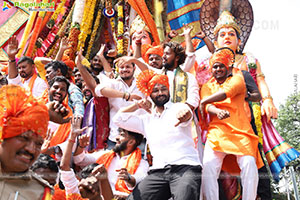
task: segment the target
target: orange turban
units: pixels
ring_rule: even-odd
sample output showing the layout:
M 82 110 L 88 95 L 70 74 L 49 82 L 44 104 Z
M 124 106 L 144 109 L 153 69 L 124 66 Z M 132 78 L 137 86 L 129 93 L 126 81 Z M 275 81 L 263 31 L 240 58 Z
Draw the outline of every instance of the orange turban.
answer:
M 234 58 L 235 56 L 231 49 L 223 48 L 225 49 L 216 50 L 216 51 L 211 57 L 209 63 L 211 69 L 216 62 L 217 62 L 221 63 L 225 65 L 227 69 L 233 65 L 234 61 Z
M 76 66 L 74 61 L 72 60 L 67 56 L 63 56 L 62 60 L 67 66 L 73 70 L 75 67 Z
M 45 137 L 47 131 L 48 123 L 49 119 L 48 110 L 45 104 L 36 100 L 32 95 L 30 91 L 28 91 L 21 87 L 16 85 L 9 85 L 3 86 L 0 90 L 0 140 L 17 136 L 29 130 L 30 130 L 43 137 Z
M 155 46 L 147 50 L 145 57 L 146 64 L 147 63 L 149 63 L 149 57 L 151 54 L 155 54 L 161 56 L 161 57 L 163 56 L 163 52 L 164 50 L 162 46 L 160 45 L 156 46 Z
M 160 84 L 165 85 L 169 90 L 169 85 L 168 76 L 166 75 L 159 74 L 155 74 L 154 71 L 150 70 L 145 70 L 138 75 L 137 80 L 137 86 L 139 90 L 147 96 L 151 96 L 150 95 L 152 92 L 153 88 L 156 84 Z

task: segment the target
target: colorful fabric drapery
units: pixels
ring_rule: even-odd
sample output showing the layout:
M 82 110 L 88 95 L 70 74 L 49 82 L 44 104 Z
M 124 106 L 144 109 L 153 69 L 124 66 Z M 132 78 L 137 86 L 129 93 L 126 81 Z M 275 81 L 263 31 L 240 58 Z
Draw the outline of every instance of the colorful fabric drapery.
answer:
M 168 0 L 167 17 L 168 25 L 166 28 L 168 33 L 171 30 L 177 30 L 180 34 L 184 28 L 183 25 L 186 24 L 194 27 L 191 34 L 192 36 L 194 35 L 201 30 L 199 21 L 200 19 L 200 9 L 204 1 L 204 0 Z M 174 40 L 179 42 L 183 42 L 184 38 L 179 36 L 178 36 L 174 38 Z M 204 41 L 199 42 L 199 43 L 196 49 L 198 49 L 205 45 Z M 193 40 L 199 40 L 202 38 L 194 37 Z
M 89 134 L 90 136 L 90 142 L 88 147 L 88 151 L 91 151 L 97 149 L 102 149 L 106 147 L 106 142 L 109 135 L 109 108 L 108 99 L 105 97 L 95 97 L 97 98 L 92 98 L 88 103 L 85 109 L 85 113 L 84 114 L 82 127 L 89 126 L 87 127 L 92 127 L 92 129 L 88 129 L 83 132 L 83 134 Z
M 262 120 L 263 142 L 263 149 L 266 157 L 274 178 L 277 181 L 279 181 L 279 174 L 282 169 L 290 162 L 300 156 L 300 153 L 289 145 L 284 140 L 279 134 L 271 122 L 269 123 L 268 124 L 266 116 L 262 116 Z

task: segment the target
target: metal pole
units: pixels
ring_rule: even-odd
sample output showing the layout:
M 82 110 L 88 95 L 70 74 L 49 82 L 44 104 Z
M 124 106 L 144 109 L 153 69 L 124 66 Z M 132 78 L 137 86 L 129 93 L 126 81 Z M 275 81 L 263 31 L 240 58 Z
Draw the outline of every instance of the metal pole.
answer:
M 295 200 L 299 200 L 299 193 L 298 191 L 296 179 L 293 166 L 291 166 L 289 167 L 290 173 L 291 176 L 290 176 L 292 179 L 294 191 L 294 194 Z
M 287 175 L 288 177 L 286 167 L 284 167 L 284 177 L 286 188 L 287 195 L 287 199 L 290 200 L 289 186 L 287 178 Z

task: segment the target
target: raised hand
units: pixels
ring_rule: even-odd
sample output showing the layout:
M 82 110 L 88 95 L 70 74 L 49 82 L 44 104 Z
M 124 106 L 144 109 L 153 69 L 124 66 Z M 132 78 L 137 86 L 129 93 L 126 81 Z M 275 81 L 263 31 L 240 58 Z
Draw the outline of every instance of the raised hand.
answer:
M 85 130 L 89 127 L 80 128 L 81 126 L 82 117 L 80 116 L 74 116 L 72 120 L 71 134 L 71 138 L 74 139 L 78 136 Z
M 177 36 L 178 36 L 178 32 L 175 30 L 171 30 L 168 35 L 169 38 L 171 39 Z
M 89 145 L 90 137 L 88 134 L 85 134 L 78 136 L 79 146 L 80 148 L 84 148 Z
M 179 35 L 181 36 L 190 36 L 191 31 L 193 30 L 193 26 L 189 26 L 186 24 L 184 24 L 183 28 L 184 26 L 184 28 L 183 32 Z
M 67 37 L 63 37 L 61 40 L 60 45 L 60 50 L 64 51 L 63 52 L 68 49 L 72 47 L 72 45 L 70 45 L 68 40 Z
M 15 35 L 14 35 L 9 39 L 8 43 L 7 50 L 6 52 L 10 60 L 14 60 L 15 58 L 15 56 L 18 52 L 19 51 L 18 46 L 18 41 Z
M 82 65 L 82 60 L 86 59 L 85 58 L 82 54 L 83 51 L 81 47 L 80 50 L 79 50 L 75 59 L 75 63 L 77 67 L 83 66 Z
M 104 52 L 106 45 L 107 44 L 101 44 L 99 51 L 98 50 L 97 55 L 101 57 L 102 56 L 104 56 Z
M 205 34 L 203 31 L 200 31 L 196 33 L 195 36 L 202 39 L 205 38 L 206 35 Z
M 114 63 L 118 65 L 119 66 L 120 66 L 131 63 L 134 58 L 130 56 L 123 56 L 119 58 L 118 57 L 115 61 L 114 59 Z
M 52 130 L 48 128 L 47 133 L 42 146 L 41 149 L 41 153 L 45 153 L 48 149 L 50 145 L 51 140 L 53 136 L 54 132 L 50 131 Z

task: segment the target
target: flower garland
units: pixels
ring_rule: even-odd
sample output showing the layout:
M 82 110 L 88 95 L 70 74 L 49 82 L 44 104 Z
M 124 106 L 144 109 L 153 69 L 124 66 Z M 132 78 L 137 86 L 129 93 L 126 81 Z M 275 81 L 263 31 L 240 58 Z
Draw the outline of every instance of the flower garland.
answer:
M 115 42 L 116 37 L 115 30 L 115 19 L 113 16 L 112 18 L 110 18 L 111 29 L 113 36 Z
M 68 49 L 64 52 L 64 56 L 69 57 L 69 59 L 74 61 L 75 59 L 75 53 L 77 52 L 78 38 L 78 37 L 80 33 L 80 25 L 76 23 L 71 29 L 70 32 L 68 39 L 69 43 L 72 47 L 69 49 Z
M 95 24 L 93 28 L 93 29 L 89 43 L 88 49 L 87 50 L 86 57 L 89 58 L 91 51 L 92 48 L 94 43 L 97 32 L 100 25 L 100 22 L 102 14 L 102 10 L 104 8 L 102 8 L 100 3 L 100 8 L 99 8 L 97 16 L 94 24 Z
M 124 28 L 124 35 L 123 48 L 124 52 L 123 55 L 127 55 L 129 47 L 129 41 L 130 37 L 129 28 L 129 17 L 130 19 L 129 12 L 130 8 L 128 3 L 126 2 L 125 1 L 124 10 L 125 18 L 124 23 L 125 21 Z
M 123 0 L 120 0 L 117 7 L 118 17 L 118 23 L 117 40 L 117 51 L 119 56 L 123 55 L 124 51 L 123 40 L 124 26 L 123 19 L 124 17 L 123 12 L 123 8 L 122 4 Z
M 91 32 L 93 22 L 93 18 L 96 4 L 96 1 L 94 0 L 86 0 L 83 17 L 80 27 L 81 28 L 81 32 L 78 38 L 78 45 L 77 50 L 80 50 L 80 48 L 84 48 L 84 45 L 87 37 Z
M 62 11 L 65 5 L 66 1 L 67 0 L 62 0 L 61 2 L 57 7 L 55 11 L 52 15 L 51 18 L 47 24 L 48 28 L 51 30 L 52 27 L 54 26 L 55 22 L 56 21 L 58 16 Z
M 72 24 L 79 23 L 77 24 L 81 24 L 83 16 L 85 5 L 85 0 L 76 0 L 75 2 L 75 6 L 72 20 Z
M 263 144 L 263 135 L 262 130 L 261 113 L 261 107 L 260 103 L 258 103 L 252 102 L 253 116 L 254 114 L 255 123 L 260 143 Z M 249 71 L 251 75 L 255 81 L 256 85 L 257 83 L 257 75 L 256 71 L 257 67 L 256 62 L 257 61 L 254 57 L 253 55 L 248 53 L 246 56 L 246 60 L 248 67 Z
M 63 24 L 57 33 L 57 35 L 59 38 L 63 37 L 63 36 L 66 32 L 66 28 L 67 30 L 68 26 L 71 22 L 71 18 L 74 10 L 75 5 L 74 3 L 68 15 Z
M 260 103 L 252 102 L 253 116 L 254 114 L 255 123 L 258 134 L 259 139 L 259 143 L 262 144 L 263 144 L 263 135 L 262 130 L 261 113 L 261 108 Z
M 40 56 L 46 56 L 50 57 L 56 47 L 56 43 L 58 38 L 55 36 L 58 34 L 56 34 L 59 28 L 62 23 L 64 18 L 59 16 L 63 16 L 68 14 L 69 6 L 66 10 L 64 6 L 67 6 L 67 2 L 71 3 L 69 2 L 73 1 L 62 0 L 60 4 L 58 4 L 57 8 L 51 17 L 51 18 L 47 24 L 43 29 L 40 34 L 38 40 L 41 44 L 41 48 L 37 50 L 37 55 Z

